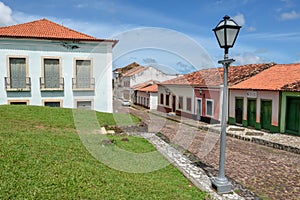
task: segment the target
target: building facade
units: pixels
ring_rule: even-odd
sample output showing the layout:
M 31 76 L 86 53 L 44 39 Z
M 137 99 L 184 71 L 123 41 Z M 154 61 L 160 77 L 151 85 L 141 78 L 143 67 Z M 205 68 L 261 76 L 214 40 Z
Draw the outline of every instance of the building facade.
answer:
M 277 132 L 300 135 L 300 63 L 295 63 L 293 64 L 277 64 L 253 77 L 238 84 L 230 87 L 229 114 L 229 124 L 239 124 L 257 129 L 263 129 L 272 132 Z
M 112 49 L 117 41 L 98 39 L 72 30 L 45 19 L 37 21 L 11 26 L 0 28 L 0 67 L 0 99 L 0 104 L 21 104 L 43 106 L 52 106 L 70 108 L 80 108 L 93 109 L 99 111 L 112 112 L 112 77 L 111 73 Z
M 172 112 L 179 115 L 208 123 L 219 123 L 222 115 L 222 111 L 223 79 L 223 68 L 213 68 L 209 69 L 204 69 L 173 79 L 158 84 L 158 111 L 169 113 Z M 231 86 L 248 79 L 258 74 L 274 65 L 274 63 L 267 63 L 265 64 L 254 64 L 239 66 L 231 66 L 228 70 L 228 84 Z

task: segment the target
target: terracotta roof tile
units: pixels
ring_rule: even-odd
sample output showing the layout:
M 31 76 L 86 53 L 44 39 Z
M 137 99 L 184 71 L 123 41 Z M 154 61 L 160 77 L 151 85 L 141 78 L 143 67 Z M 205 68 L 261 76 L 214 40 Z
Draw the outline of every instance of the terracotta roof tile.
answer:
M 41 39 L 53 39 L 62 40 L 85 41 L 95 41 L 99 42 L 104 41 L 108 41 L 112 42 L 115 44 L 118 42 L 115 40 L 111 40 L 99 39 L 76 31 L 55 23 L 46 19 L 42 19 L 36 21 L 20 24 L 14 25 L 12 26 L 0 27 L 0 37 L 3 38 L 18 38 Z
M 151 85 L 147 87 L 139 89 L 137 89 L 138 91 L 149 92 L 158 92 L 158 84 L 154 84 L 152 85 Z
M 130 70 L 123 74 L 124 78 L 126 76 L 132 76 L 136 74 L 145 70 L 147 68 L 142 66 L 138 66 Z
M 281 89 L 285 91 L 300 91 L 300 81 L 298 81 L 284 85 Z
M 136 67 L 140 66 L 138 63 L 134 62 L 132 63 L 131 63 L 128 65 L 124 67 L 115 69 L 114 71 L 117 71 L 120 75 L 121 73 L 121 75 L 126 73 L 128 71 Z
M 231 89 L 247 89 L 268 90 L 279 90 L 296 91 L 300 91 L 299 89 L 300 83 L 300 63 L 296 63 L 294 64 L 279 64 L 267 69 L 255 76 L 236 85 L 231 87 Z
M 149 86 L 154 84 L 158 83 L 158 81 L 150 80 L 148 81 L 147 81 L 143 83 L 138 84 L 131 87 L 135 90 L 138 90 Z
M 206 86 L 218 86 L 223 84 L 223 80 L 224 70 L 223 68 L 209 68 L 211 69 L 206 69 L 197 71 L 189 74 L 184 75 L 180 77 L 163 82 L 160 84 L 173 85 L 183 85 Z M 273 63 L 267 63 L 263 64 L 252 64 L 240 66 L 230 66 L 228 70 L 228 83 L 229 85 L 233 85 L 245 80 L 246 80 L 255 75 L 266 69 L 270 68 L 271 66 L 276 65 Z

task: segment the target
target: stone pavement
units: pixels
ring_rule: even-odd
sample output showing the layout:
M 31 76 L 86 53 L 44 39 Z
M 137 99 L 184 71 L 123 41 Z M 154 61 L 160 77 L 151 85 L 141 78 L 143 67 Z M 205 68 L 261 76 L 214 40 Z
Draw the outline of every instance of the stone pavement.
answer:
M 171 163 L 181 171 L 193 184 L 201 190 L 209 193 L 211 199 L 220 200 L 243 200 L 246 199 L 233 192 L 229 194 L 225 194 L 219 195 L 212 189 L 211 184 L 210 178 L 203 169 L 193 164 L 188 157 L 184 155 L 179 151 L 171 146 L 153 133 L 139 133 L 136 132 L 132 133 L 127 133 L 128 135 L 141 136 L 148 140 L 151 144 L 155 146 L 158 151 Z
M 234 126 L 230 131 L 235 132 L 234 137 L 226 137 L 226 164 L 225 169 L 226 177 L 233 182 L 233 190 L 240 195 L 248 199 L 249 190 L 256 194 L 252 195 L 256 200 L 257 194 L 260 198 L 269 199 L 281 199 L 298 200 L 300 195 L 300 154 L 289 152 L 259 144 L 253 141 L 261 134 L 252 129 L 242 130 L 243 128 Z M 158 133 L 159 136 L 166 136 L 163 139 L 185 155 L 197 166 L 203 169 L 209 177 L 213 177 L 217 176 L 219 163 L 219 152 L 220 146 L 219 141 L 220 133 L 216 133 L 217 125 L 208 125 L 207 130 L 203 126 L 198 128 L 198 124 L 186 125 L 191 120 L 177 116 L 163 116 L 150 113 L 145 110 L 132 108 L 129 112 L 141 118 L 148 127 L 148 132 Z M 253 139 L 251 143 L 248 138 L 252 136 Z M 265 133 L 273 137 L 274 134 Z M 198 161 L 193 160 L 194 155 Z M 291 136 L 292 139 L 298 137 Z M 198 122 L 199 123 L 205 125 L 204 123 Z M 210 128 L 215 126 L 215 129 Z M 169 117 L 176 117 L 175 119 Z M 285 135 L 279 135 L 284 137 Z
M 238 126 L 230 125 L 227 128 L 227 135 L 239 139 L 249 141 L 256 143 L 274 148 L 283 150 L 295 153 L 300 154 L 300 136 L 295 136 L 277 133 L 270 133 L 266 132 Z M 165 113 L 153 110 L 150 113 L 172 120 L 191 126 L 205 130 L 214 131 L 212 132 L 220 133 L 220 124 L 209 124 L 180 116 L 171 116 Z

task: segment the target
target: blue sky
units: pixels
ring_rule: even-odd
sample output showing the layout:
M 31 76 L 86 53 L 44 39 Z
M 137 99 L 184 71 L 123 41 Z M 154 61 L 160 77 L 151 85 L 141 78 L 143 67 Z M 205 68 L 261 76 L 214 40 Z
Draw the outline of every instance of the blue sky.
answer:
M 0 26 L 22 23 L 39 19 L 46 18 L 63 25 L 99 38 L 113 38 L 121 40 L 115 48 L 114 67 L 121 67 L 134 61 L 144 65 L 155 65 L 162 68 L 172 68 L 179 73 L 186 73 L 199 68 L 204 68 L 218 65 L 217 60 L 222 59 L 223 51 L 218 46 L 217 42 L 212 30 L 226 14 L 233 18 L 242 26 L 234 48 L 230 49 L 229 56 L 236 60 L 235 65 L 266 62 L 287 63 L 300 62 L 300 16 L 300 1 L 296 0 L 201 0 L 91 0 L 41 0 L 37 1 L 11 0 L 0 0 Z M 131 46 L 134 42 L 135 46 Z

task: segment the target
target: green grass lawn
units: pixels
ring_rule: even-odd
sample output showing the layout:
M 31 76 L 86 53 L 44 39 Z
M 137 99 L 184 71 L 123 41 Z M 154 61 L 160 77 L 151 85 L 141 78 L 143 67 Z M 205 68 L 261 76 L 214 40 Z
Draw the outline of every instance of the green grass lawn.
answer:
M 148 173 L 128 173 L 112 169 L 101 163 L 91 155 L 82 143 L 76 131 L 71 109 L 25 106 L 0 106 L 0 199 L 205 199 L 206 193 L 200 191 L 187 180 L 177 169 L 170 165 L 159 170 Z M 126 136 L 129 141 L 122 141 L 123 136 L 109 136 L 110 139 L 114 139 L 116 145 L 120 148 L 134 152 L 146 152 L 155 151 L 154 147 L 145 140 L 141 138 Z M 136 117 L 120 114 L 116 117 L 111 114 L 103 113 L 97 113 L 96 115 L 100 125 L 115 125 L 115 119 L 121 120 L 123 125 L 135 123 L 139 121 Z

